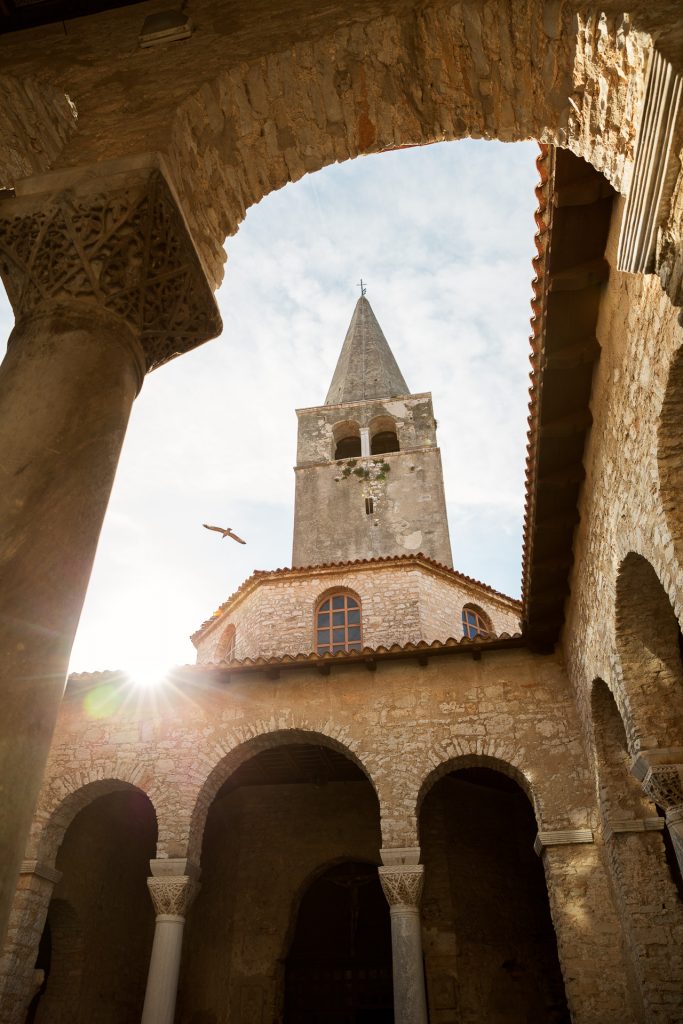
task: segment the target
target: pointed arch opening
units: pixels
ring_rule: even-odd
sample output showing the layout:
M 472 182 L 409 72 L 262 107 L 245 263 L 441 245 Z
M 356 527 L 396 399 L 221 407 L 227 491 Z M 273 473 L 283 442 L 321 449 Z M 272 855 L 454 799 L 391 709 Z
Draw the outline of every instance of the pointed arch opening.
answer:
M 513 776 L 485 765 L 457 768 L 451 770 L 434 774 L 423 794 L 419 814 L 420 844 L 425 871 L 422 911 L 425 964 L 429 1002 L 473 1020 L 485 1020 L 489 1024 L 506 1024 L 521 1020 L 570 1022 L 542 863 L 533 849 L 538 826 L 529 799 Z
M 365 772 L 340 744 L 323 744 L 317 734 L 296 733 L 295 742 L 282 742 L 282 734 L 262 738 L 267 747 L 251 746 L 252 756 L 242 756 L 218 787 L 208 809 L 201 852 L 202 887 L 188 917 L 185 958 L 178 995 L 178 1019 L 211 1018 L 228 1011 L 231 1019 L 243 1019 L 247 1004 L 257 1019 L 295 1021 L 317 1019 L 309 1014 L 329 1012 L 338 997 L 339 965 L 348 951 L 341 936 L 329 947 L 325 924 L 334 908 L 334 888 L 313 890 L 322 906 L 307 913 L 306 938 L 295 949 L 295 997 L 286 1002 L 286 962 L 306 885 L 331 864 L 378 864 L 381 841 L 378 798 Z M 350 1011 L 363 1010 L 364 990 L 358 976 Z M 323 961 L 316 962 L 316 950 L 326 951 Z M 343 908 L 337 905 L 338 917 L 345 919 Z

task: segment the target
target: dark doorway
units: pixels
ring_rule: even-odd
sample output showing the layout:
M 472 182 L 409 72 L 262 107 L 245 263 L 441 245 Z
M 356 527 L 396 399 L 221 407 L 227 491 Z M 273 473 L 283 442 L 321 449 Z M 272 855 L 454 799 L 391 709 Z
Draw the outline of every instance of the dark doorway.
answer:
M 331 868 L 313 882 L 301 901 L 295 932 L 286 964 L 285 997 L 285 1024 L 393 1024 L 393 999 L 390 922 L 389 908 L 379 882 L 376 865 L 359 862 L 347 862 Z
M 522 789 L 510 777 L 483 766 L 454 772 L 440 779 L 425 796 L 420 815 L 420 834 L 425 873 L 422 915 L 429 1002 L 431 1010 L 438 1009 L 441 1021 L 483 1021 L 490 1024 L 561 1024 L 570 1023 L 542 863 L 533 848 L 537 827 L 531 804 Z

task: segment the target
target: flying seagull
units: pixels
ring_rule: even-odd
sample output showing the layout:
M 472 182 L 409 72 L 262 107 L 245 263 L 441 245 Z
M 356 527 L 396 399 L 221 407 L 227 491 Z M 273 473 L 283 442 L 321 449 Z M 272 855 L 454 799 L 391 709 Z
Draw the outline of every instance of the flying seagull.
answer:
M 202 524 L 206 529 L 221 533 L 223 538 L 229 537 L 241 544 L 246 544 L 246 542 L 234 533 L 231 528 L 222 528 L 217 526 L 206 524 Z

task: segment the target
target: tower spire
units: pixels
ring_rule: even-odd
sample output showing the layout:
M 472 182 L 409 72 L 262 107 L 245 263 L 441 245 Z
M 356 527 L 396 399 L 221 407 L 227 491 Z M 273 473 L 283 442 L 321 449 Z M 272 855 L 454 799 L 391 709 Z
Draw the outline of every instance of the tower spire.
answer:
M 365 294 L 366 284 L 360 279 L 361 295 L 357 302 L 342 348 L 325 402 L 326 406 L 359 401 L 389 398 L 408 394 L 409 390 L 392 352 Z

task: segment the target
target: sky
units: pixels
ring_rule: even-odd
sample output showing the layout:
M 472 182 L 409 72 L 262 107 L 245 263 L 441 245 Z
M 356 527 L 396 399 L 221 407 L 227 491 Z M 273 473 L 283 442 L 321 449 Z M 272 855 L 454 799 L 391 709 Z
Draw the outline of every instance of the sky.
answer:
M 512 596 L 519 597 L 528 386 L 530 317 L 537 146 L 467 140 L 364 157 L 305 176 L 251 207 L 237 234 L 226 241 L 226 275 L 217 296 L 224 324 L 223 335 L 148 375 L 133 409 L 71 659 L 71 671 L 123 669 L 141 678 L 196 659 L 189 636 L 253 571 L 291 565 L 297 408 L 323 404 L 363 277 L 368 298 L 412 393 L 432 391 L 442 455 L 454 567 Z M 248 542 L 244 547 L 201 528 L 204 522 L 230 526 Z M 7 338 L 14 319 L 0 288 L 0 338 Z

